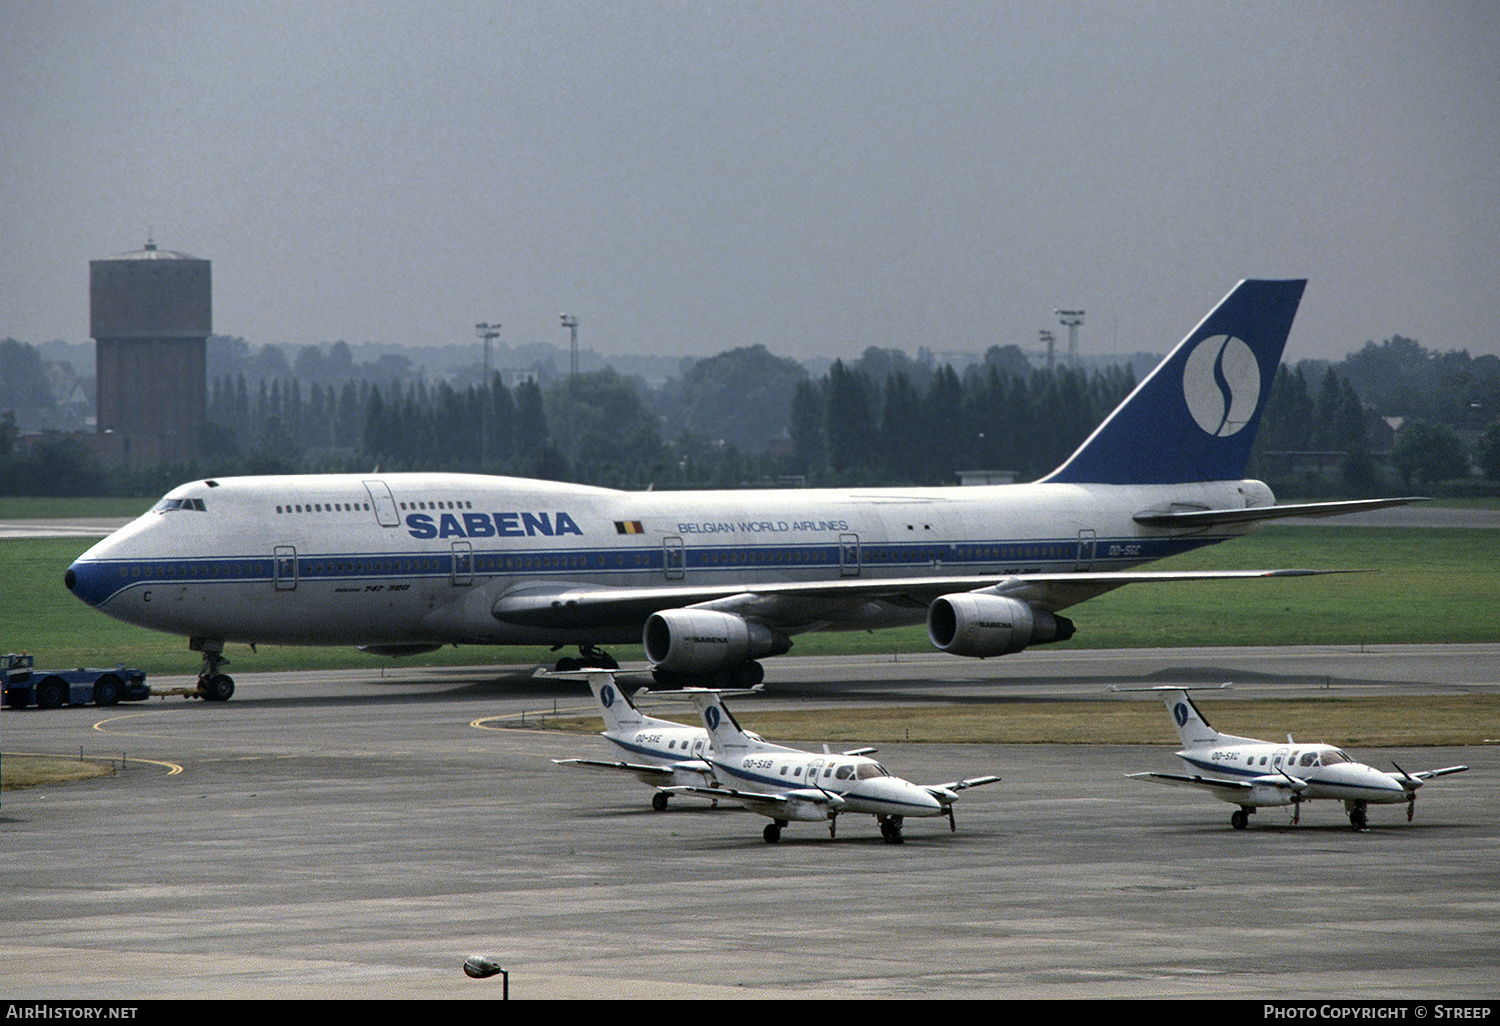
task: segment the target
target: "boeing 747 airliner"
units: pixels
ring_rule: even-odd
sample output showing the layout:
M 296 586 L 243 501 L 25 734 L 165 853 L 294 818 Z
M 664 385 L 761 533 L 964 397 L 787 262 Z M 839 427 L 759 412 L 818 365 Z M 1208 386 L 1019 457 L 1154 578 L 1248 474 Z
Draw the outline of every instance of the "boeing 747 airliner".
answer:
M 932 644 L 948 654 L 984 658 L 1070 637 L 1075 628 L 1059 611 L 1127 583 L 1302 574 L 1310 571 L 1148 572 L 1134 567 L 1243 534 L 1271 517 L 1333 514 L 1407 502 L 1403 499 L 1279 506 L 1265 483 L 1241 478 L 1305 282 L 1254 280 L 1237 284 L 1059 469 L 1036 483 L 1010 486 L 679 492 L 631 492 L 538 480 L 431 473 L 222 478 L 194 481 L 171 490 L 154 509 L 85 552 L 65 573 L 66 586 L 81 600 L 120 620 L 189 637 L 203 657 L 199 688 L 206 698 L 228 699 L 234 684 L 222 671 L 224 644 L 356 645 L 384 655 L 416 654 L 446 645 L 578 645 L 583 657 L 560 660 L 559 669 L 613 665 L 599 645 L 641 642 L 658 680 L 675 685 L 753 686 L 763 677 L 759 659 L 785 652 L 798 632 L 880 628 L 926 622 Z

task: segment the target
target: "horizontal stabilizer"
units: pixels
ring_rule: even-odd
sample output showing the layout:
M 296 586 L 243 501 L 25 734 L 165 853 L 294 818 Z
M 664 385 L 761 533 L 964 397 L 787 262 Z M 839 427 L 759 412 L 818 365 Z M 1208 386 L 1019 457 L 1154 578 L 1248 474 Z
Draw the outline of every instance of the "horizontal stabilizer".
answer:
M 1423 497 L 1392 498 L 1292 504 L 1234 509 L 1176 509 L 1160 512 L 1143 512 L 1134 515 L 1133 520 L 1143 526 L 1163 528 L 1197 528 L 1258 522 L 1293 517 L 1321 518 L 1405 505 L 1427 500 Z

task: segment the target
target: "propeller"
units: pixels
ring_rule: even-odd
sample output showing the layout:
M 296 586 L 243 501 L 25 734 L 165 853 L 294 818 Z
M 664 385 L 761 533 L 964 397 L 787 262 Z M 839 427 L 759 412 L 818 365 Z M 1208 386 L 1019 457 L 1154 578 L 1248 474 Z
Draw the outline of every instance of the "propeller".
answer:
M 1407 819 L 1410 823 L 1414 817 L 1414 808 L 1417 788 L 1421 786 L 1422 780 L 1412 776 L 1393 760 L 1393 765 L 1404 779 L 1400 782 L 1407 791 L 1408 796 L 1407 805 Z

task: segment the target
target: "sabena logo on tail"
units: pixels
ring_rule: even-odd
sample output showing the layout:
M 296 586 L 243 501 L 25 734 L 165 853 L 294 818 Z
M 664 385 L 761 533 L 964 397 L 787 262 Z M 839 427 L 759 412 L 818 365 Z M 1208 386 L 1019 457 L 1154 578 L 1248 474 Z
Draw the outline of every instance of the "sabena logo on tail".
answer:
M 1201 340 L 1187 357 L 1183 377 L 1184 394 L 1189 411 L 1200 428 L 1211 436 L 1228 437 L 1243 429 L 1249 422 L 1259 402 L 1261 379 L 1258 363 L 1252 350 L 1243 340 L 1232 336 L 1219 335 Z
M 1238 480 L 1243 478 L 1259 418 L 1265 406 L 1306 282 L 1302 280 L 1248 280 L 1240 282 L 1167 356 L 1068 459 L 1042 482 L 1065 484 L 1142 485 Z

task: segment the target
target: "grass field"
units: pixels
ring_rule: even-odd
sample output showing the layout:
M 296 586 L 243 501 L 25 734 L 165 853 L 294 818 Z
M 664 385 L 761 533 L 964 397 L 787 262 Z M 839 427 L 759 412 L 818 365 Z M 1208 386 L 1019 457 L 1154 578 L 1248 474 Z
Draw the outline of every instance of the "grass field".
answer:
M 1058 648 L 1185 647 L 1202 645 L 1448 643 L 1500 642 L 1500 531 L 1443 529 L 1320 528 L 1279 526 L 1248 537 L 1155 564 L 1152 569 L 1199 569 L 1297 567 L 1371 571 L 1322 577 L 1128 586 L 1067 610 L 1079 629 L 1075 637 Z M 42 665 L 137 665 L 152 674 L 195 672 L 199 663 L 182 639 L 126 625 L 94 612 L 68 594 L 61 580 L 67 565 L 93 543 L 86 539 L 0 539 L 0 651 L 30 651 Z M 388 666 L 390 661 L 345 648 L 229 647 L 236 672 Z M 931 651 L 923 627 L 887 631 L 802 635 L 795 638 L 794 654 L 818 655 Z M 418 657 L 423 664 L 465 665 L 489 660 L 509 664 L 552 662 L 556 655 L 540 647 L 529 649 L 446 649 Z M 623 661 L 643 659 L 640 648 L 614 646 L 611 653 Z M 9 499 L 0 516 L 22 516 L 9 510 Z
M 1154 695 L 1116 696 L 1082 706 L 1077 702 L 1000 702 L 953 706 L 841 706 L 811 709 L 735 711 L 743 727 L 779 741 L 817 743 L 1161 744 L 1179 743 L 1161 702 Z M 1454 746 L 1493 742 L 1500 737 L 1500 696 L 1488 694 L 1265 700 L 1224 699 L 1202 694 L 1195 698 L 1217 730 L 1242 736 L 1279 739 L 1291 731 L 1296 738 L 1354 748 L 1397 746 Z M 542 728 L 592 733 L 605 729 L 597 715 L 543 718 Z M 652 714 L 696 726 L 695 716 L 657 712 Z

